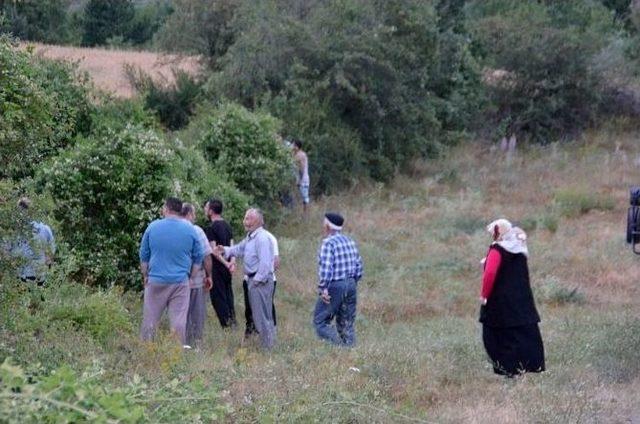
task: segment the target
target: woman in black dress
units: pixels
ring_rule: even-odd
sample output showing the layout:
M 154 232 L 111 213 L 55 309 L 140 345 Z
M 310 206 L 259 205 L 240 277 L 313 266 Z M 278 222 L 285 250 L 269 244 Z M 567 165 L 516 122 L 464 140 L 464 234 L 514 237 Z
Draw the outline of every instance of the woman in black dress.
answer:
M 495 373 L 511 377 L 522 372 L 540 372 L 545 370 L 544 349 L 538 325 L 540 318 L 536 309 L 531 289 L 527 262 L 528 252 L 525 232 L 505 219 L 497 219 L 486 228 L 493 235 L 493 242 L 490 246 L 484 262 L 484 270 L 481 295 L 480 321 L 483 325 L 483 340 L 485 348 L 492 362 Z

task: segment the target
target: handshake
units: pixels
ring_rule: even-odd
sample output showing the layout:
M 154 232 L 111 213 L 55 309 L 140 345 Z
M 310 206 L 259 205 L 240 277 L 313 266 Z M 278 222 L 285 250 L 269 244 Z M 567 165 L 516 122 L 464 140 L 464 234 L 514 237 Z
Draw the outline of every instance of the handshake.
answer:
M 215 241 L 211 241 L 212 254 L 216 259 L 227 267 L 231 273 L 235 273 L 236 267 L 235 258 L 233 258 L 229 261 L 226 260 L 224 246 L 222 245 L 218 245 Z

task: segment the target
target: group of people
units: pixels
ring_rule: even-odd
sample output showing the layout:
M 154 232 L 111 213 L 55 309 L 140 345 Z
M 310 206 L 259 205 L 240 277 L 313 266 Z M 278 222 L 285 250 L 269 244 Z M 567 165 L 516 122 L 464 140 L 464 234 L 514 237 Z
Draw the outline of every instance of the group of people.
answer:
M 196 225 L 196 208 L 172 196 L 165 200 L 162 210 L 163 218 L 150 223 L 142 237 L 139 253 L 144 292 L 141 338 L 146 341 L 153 338 L 164 309 L 168 311 L 171 329 L 187 349 L 201 342 L 206 314 L 205 291 L 209 291 L 210 299 L 222 328 L 236 326 L 232 280 L 232 274 L 236 268 L 236 258 L 242 258 L 243 286 L 245 305 L 245 337 L 258 333 L 263 348 L 270 349 L 276 344 L 276 312 L 274 302 L 276 275 L 280 262 L 277 239 L 264 226 L 264 215 L 257 207 L 246 210 L 243 222 L 247 235 L 242 241 L 234 244 L 231 226 L 222 218 L 223 204 L 219 199 L 210 199 L 205 203 L 204 212 L 210 223 L 203 229 Z M 319 274 L 318 297 L 313 320 L 318 336 L 336 344 L 350 346 L 355 343 L 356 286 L 363 274 L 363 263 L 355 242 L 341 232 L 344 218 L 337 213 L 326 213 L 323 224 L 324 237 L 319 252 Z
M 274 301 L 277 271 L 280 265 L 278 242 L 275 236 L 264 228 L 264 214 L 257 208 L 247 209 L 243 222 L 247 237 L 235 244 L 232 229 L 223 217 L 223 201 L 212 197 L 205 204 L 203 210 L 207 223 L 204 229 L 196 225 L 197 211 L 195 206 L 170 196 L 165 200 L 162 210 L 163 218 L 150 223 L 142 237 L 139 254 L 144 290 L 143 313 L 140 335 L 143 340 L 152 340 L 164 310 L 168 311 L 171 329 L 187 349 L 202 342 L 207 306 L 207 293 L 221 328 L 233 328 L 237 326 L 232 283 L 232 275 L 237 269 L 236 258 L 242 258 L 242 280 L 245 314 L 245 338 L 258 333 L 262 347 L 270 350 L 276 343 L 276 311 Z M 540 320 L 531 290 L 528 266 L 528 251 L 525 232 L 505 219 L 497 219 L 487 226 L 492 242 L 482 263 L 484 268 L 480 296 L 480 317 L 483 343 L 496 373 L 511 377 L 523 372 L 539 372 L 545 370 L 544 348 L 538 324 Z M 318 337 L 336 345 L 352 347 L 355 343 L 355 324 L 358 282 L 363 277 L 363 261 L 355 241 L 342 233 L 344 219 L 339 213 L 326 213 L 322 222 L 323 236 L 318 253 L 318 295 L 313 313 L 313 324 Z M 42 222 L 30 221 L 31 236 L 18 239 L 5 249 L 23 260 L 19 268 L 19 277 L 25 282 L 42 285 L 56 248 L 51 228 Z M 305 214 L 309 200 L 308 160 L 300 141 L 294 139 L 292 149 L 297 171 L 297 180 Z M 24 197 L 18 202 L 19 210 L 26 214 L 32 204 Z

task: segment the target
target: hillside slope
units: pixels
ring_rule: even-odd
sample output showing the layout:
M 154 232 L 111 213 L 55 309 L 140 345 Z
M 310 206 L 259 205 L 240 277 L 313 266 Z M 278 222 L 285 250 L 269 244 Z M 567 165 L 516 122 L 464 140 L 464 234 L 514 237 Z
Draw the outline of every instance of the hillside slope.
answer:
M 629 185 L 640 184 L 638 130 L 618 131 L 613 125 L 571 144 L 527 148 L 510 157 L 479 143 L 454 150 L 445 159 L 423 165 L 415 179 L 397 178 L 391 186 L 360 187 L 339 195 L 316 199 L 307 223 L 292 215 L 287 223 L 270 229 L 279 238 L 282 261 L 276 296 L 278 312 L 278 344 L 272 353 L 262 353 L 253 341 L 244 341 L 242 330 L 221 331 L 210 307 L 204 344 L 199 350 L 182 353 L 165 337 L 155 344 L 141 344 L 136 340 L 142 307 L 137 293 L 92 293 L 56 280 L 43 292 L 45 303 L 25 290 L 2 297 L 3 326 L 0 359 L 9 356 L 26 369 L 52 370 L 64 363 L 110 387 L 138 387 L 144 381 L 144 398 L 165 398 L 166 387 L 179 388 L 203 380 L 202 391 L 173 396 L 170 401 L 145 402 L 134 396 L 129 401 L 143 405 L 152 421 L 171 422 L 167 409 L 183 407 L 185 411 L 199 412 L 201 398 L 209 405 L 221 404 L 227 422 L 433 422 L 504 423 L 547 422 L 564 423 L 639 422 L 640 416 L 640 260 L 623 241 Z M 477 318 L 481 260 L 490 241 L 483 227 L 499 215 L 508 217 L 529 231 L 531 281 L 542 318 L 541 329 L 546 348 L 548 372 L 509 380 L 493 375 L 484 355 Z M 358 345 L 352 350 L 336 349 L 317 341 L 310 321 L 315 298 L 315 271 L 322 213 L 327 209 L 342 211 L 347 219 L 346 231 L 358 239 L 365 262 L 365 276 L 359 287 Z M 240 275 L 234 281 L 238 317 L 243 315 Z

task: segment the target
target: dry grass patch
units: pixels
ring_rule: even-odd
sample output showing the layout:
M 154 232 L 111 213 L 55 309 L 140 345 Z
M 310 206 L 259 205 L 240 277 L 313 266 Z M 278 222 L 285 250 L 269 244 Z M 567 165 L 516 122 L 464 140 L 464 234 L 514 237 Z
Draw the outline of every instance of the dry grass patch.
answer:
M 193 75 L 199 73 L 200 67 L 197 57 L 167 55 L 143 51 L 135 51 L 95 48 L 86 48 L 51 45 L 36 43 L 22 43 L 23 48 L 32 49 L 39 55 L 49 59 L 64 60 L 78 63 L 79 70 L 87 72 L 98 89 L 113 94 L 118 97 L 129 98 L 137 95 L 130 83 L 125 70 L 126 65 L 139 69 L 150 75 L 155 81 L 163 83 L 172 83 L 174 79 L 173 69 L 178 69 Z

